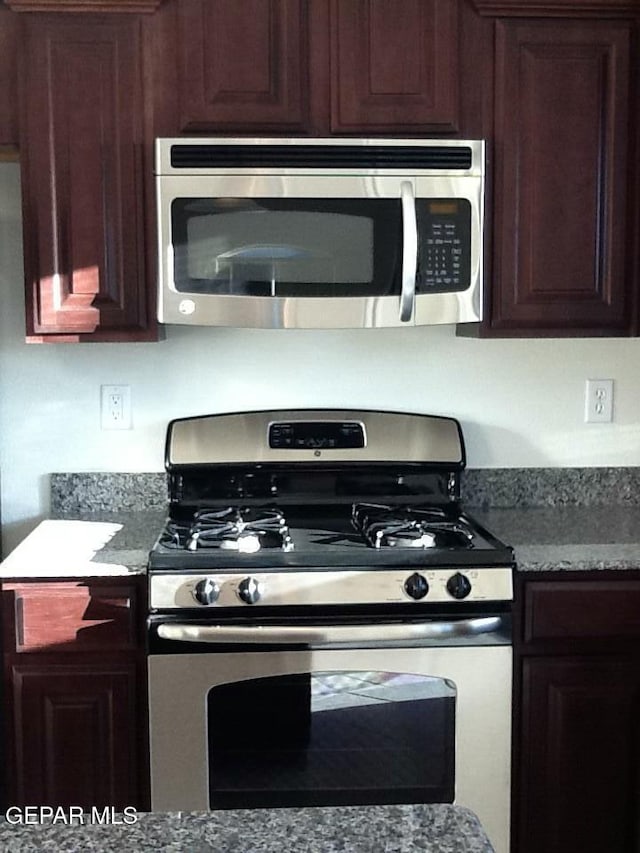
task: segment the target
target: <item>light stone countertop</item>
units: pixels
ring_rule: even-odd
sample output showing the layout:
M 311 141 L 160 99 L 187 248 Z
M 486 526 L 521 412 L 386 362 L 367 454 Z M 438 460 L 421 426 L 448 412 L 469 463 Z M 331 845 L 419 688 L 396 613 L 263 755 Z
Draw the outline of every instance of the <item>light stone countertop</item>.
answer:
M 165 520 L 164 511 L 133 511 L 126 513 L 97 513 L 69 519 L 43 520 L 0 564 L 0 578 L 38 578 L 99 577 L 146 573 L 148 554 Z

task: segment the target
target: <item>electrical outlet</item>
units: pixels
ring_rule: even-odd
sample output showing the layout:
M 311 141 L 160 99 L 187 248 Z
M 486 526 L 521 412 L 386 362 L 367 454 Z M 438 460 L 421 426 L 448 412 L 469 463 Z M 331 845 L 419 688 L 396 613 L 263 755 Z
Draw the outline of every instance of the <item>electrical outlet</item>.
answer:
M 106 430 L 126 430 L 131 429 L 131 400 L 130 385 L 101 385 L 101 429 Z
M 586 381 L 585 394 L 585 422 L 590 423 L 600 423 L 611 422 L 613 419 L 613 379 L 591 379 Z

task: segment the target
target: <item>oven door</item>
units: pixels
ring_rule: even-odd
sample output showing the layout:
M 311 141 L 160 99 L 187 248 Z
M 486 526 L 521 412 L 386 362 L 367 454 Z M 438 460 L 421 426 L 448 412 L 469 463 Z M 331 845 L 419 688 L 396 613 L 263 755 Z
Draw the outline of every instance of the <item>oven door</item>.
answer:
M 171 624 L 152 626 L 149 682 L 152 808 L 163 811 L 274 806 L 335 805 L 455 801 L 476 811 L 500 853 L 508 850 L 510 768 L 511 648 L 504 628 L 478 634 L 473 624 L 496 624 L 500 619 L 459 621 L 455 631 L 421 639 L 415 623 L 409 623 L 404 646 L 400 638 L 404 625 L 353 625 L 332 626 L 296 627 L 287 642 L 287 625 L 275 629 Z M 256 645 L 255 633 L 263 631 L 262 645 Z M 470 637 L 459 626 L 471 624 Z M 253 641 L 241 635 L 254 632 Z
M 474 176 L 237 175 L 178 175 L 158 176 L 159 246 L 159 320 L 164 323 L 265 328 L 351 328 L 479 321 L 482 313 L 482 177 Z

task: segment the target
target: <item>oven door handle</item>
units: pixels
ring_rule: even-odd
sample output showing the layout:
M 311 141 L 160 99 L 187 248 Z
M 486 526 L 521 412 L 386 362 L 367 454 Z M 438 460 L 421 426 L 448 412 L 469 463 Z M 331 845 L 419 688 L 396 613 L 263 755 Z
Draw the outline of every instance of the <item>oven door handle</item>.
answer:
M 400 188 L 401 194 L 403 241 L 401 281 L 400 312 L 399 317 L 401 322 L 408 322 L 412 319 L 415 299 L 415 287 L 416 283 L 418 243 L 415 199 L 411 182 L 403 181 Z
M 499 615 L 459 620 L 397 623 L 379 623 L 368 625 L 324 625 L 302 626 L 244 625 L 200 625 L 172 623 L 161 623 L 156 630 L 161 639 L 183 642 L 227 644 L 307 644 L 315 646 L 330 645 L 338 643 L 370 643 L 383 644 L 388 642 L 424 640 L 443 640 L 469 637 L 496 632 L 503 626 L 503 619 Z

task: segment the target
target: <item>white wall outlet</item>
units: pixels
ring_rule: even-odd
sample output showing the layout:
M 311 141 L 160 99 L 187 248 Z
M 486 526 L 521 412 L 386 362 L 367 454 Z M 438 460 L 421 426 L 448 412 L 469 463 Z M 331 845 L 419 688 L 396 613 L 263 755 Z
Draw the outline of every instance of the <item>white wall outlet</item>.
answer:
M 586 380 L 585 395 L 585 423 L 600 423 L 611 422 L 613 419 L 613 379 L 590 379 Z
M 131 416 L 131 398 L 130 385 L 101 385 L 101 429 L 106 430 L 130 430 L 132 425 Z

